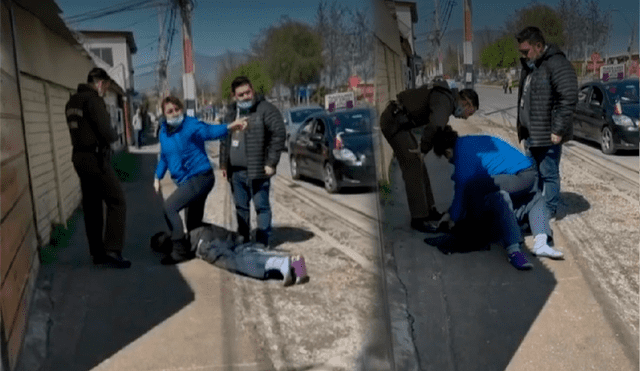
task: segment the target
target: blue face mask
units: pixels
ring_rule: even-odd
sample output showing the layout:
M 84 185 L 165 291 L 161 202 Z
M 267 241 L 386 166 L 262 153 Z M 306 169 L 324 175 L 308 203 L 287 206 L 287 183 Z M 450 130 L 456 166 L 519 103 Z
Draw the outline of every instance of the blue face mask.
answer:
M 180 115 L 172 119 L 168 119 L 166 120 L 167 124 L 173 127 L 179 126 L 182 122 L 184 119 L 184 114 L 180 114 Z
M 243 110 L 247 110 L 251 108 L 253 106 L 253 102 L 252 100 L 249 100 L 245 101 L 238 101 L 237 104 L 238 107 Z
M 465 108 L 461 105 L 456 102 L 455 106 L 455 110 L 453 114 L 455 118 L 464 118 Z

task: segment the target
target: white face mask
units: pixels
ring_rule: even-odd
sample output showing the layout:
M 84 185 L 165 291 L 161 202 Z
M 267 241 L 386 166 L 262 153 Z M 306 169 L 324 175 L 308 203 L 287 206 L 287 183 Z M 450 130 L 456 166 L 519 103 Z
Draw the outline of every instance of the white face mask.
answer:
M 253 100 L 248 100 L 246 101 L 238 101 L 237 104 L 238 107 L 243 110 L 247 110 L 251 108 L 253 105 Z
M 179 126 L 182 122 L 184 118 L 184 114 L 180 114 L 172 119 L 166 119 L 167 124 L 174 127 Z

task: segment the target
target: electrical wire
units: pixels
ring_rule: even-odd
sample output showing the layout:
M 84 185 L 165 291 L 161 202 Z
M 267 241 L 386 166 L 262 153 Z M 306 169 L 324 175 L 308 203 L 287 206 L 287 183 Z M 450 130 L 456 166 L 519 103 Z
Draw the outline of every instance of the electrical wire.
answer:
M 137 0 L 136 4 L 129 2 L 125 5 L 116 8 L 112 7 L 105 8 L 98 10 L 76 15 L 64 18 L 68 24 L 76 24 L 105 17 L 111 15 L 127 12 L 140 10 L 157 8 L 165 5 L 164 2 L 158 1 L 150 2 L 146 0 L 141 1 Z

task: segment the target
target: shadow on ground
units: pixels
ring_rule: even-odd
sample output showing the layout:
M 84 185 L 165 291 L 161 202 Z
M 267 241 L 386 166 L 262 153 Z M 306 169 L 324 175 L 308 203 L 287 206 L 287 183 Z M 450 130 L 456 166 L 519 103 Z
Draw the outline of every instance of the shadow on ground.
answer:
M 39 369 L 53 371 L 89 370 L 129 345 L 172 316 L 194 300 L 194 293 L 175 267 L 162 266 L 149 249 L 149 239 L 154 232 L 166 228 L 162 214 L 161 200 L 152 187 L 152 179 L 157 160 L 157 154 L 133 154 L 125 152 L 114 156 L 112 160 L 122 181 L 127 203 L 127 231 L 123 255 L 132 261 L 132 267 L 123 271 L 93 265 L 89 253 L 81 207 L 76 210 L 68 224 L 69 228 L 65 231 L 58 230 L 54 244 L 42 249 L 43 262 L 36 286 L 36 298 L 41 297 L 49 300 L 34 300 L 30 317 L 29 329 L 43 325 L 47 329 L 45 337 L 28 333 L 22 359 L 22 370 Z M 42 368 L 34 368 L 37 361 Z M 39 320 L 45 323 L 32 323 Z M 39 345 L 40 351 L 35 350 Z
M 313 232 L 306 230 L 294 227 L 284 226 L 274 227 L 273 230 L 272 237 L 270 242 L 272 247 L 276 247 L 282 244 L 287 243 L 297 243 L 306 241 L 314 237 L 315 235 Z
M 437 236 L 411 231 L 408 226 L 408 208 L 401 175 L 397 166 L 392 165 L 390 191 L 384 204 L 384 215 L 386 225 L 383 231 L 386 252 L 393 255 L 399 284 L 388 287 L 388 291 L 398 290 L 406 292 L 406 317 L 409 328 L 408 334 L 415 349 L 419 370 L 445 370 L 472 371 L 505 370 L 542 310 L 557 284 L 554 274 L 536 259 L 529 257 L 535 267 L 530 271 L 519 271 L 512 267 L 503 248 L 495 244 L 488 250 L 481 250 L 487 245 L 465 246 L 469 253 L 445 255 L 435 247 L 424 243 L 423 238 Z M 404 369 L 411 363 L 410 358 L 396 357 L 396 369 Z M 470 236 L 466 240 L 471 244 L 478 240 Z

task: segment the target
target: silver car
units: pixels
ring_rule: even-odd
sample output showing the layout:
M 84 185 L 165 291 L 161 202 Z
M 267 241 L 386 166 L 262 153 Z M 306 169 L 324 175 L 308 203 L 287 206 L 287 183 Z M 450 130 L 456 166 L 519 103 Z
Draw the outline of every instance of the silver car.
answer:
M 286 131 L 286 145 L 287 151 L 289 151 L 291 138 L 295 134 L 302 123 L 308 117 L 312 114 L 318 112 L 324 111 L 323 107 L 316 105 L 307 105 L 303 106 L 298 106 L 287 109 L 284 113 L 284 120 Z

